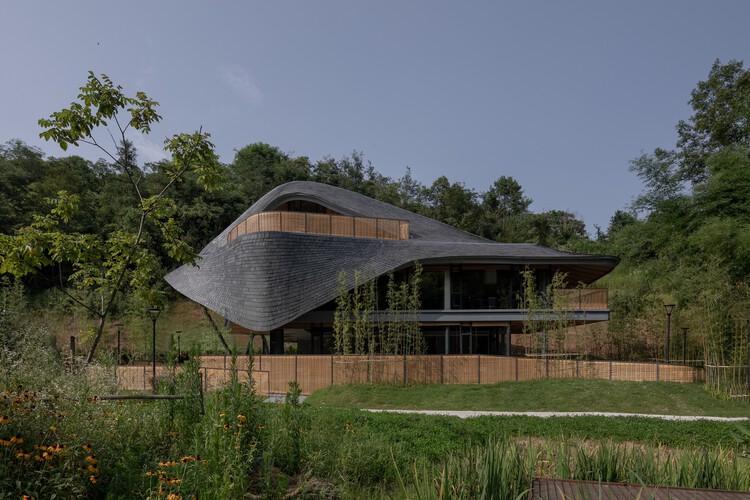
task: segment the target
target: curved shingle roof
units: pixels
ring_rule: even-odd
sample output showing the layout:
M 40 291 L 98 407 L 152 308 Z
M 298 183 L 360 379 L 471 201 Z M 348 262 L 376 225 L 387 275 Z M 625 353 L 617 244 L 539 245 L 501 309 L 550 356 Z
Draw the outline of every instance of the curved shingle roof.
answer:
M 498 264 L 546 264 L 564 267 L 569 273 L 569 282 L 590 282 L 607 273 L 618 263 L 614 257 L 572 254 L 530 244 L 496 243 L 436 221 L 344 189 L 311 182 L 292 182 L 275 188 L 252 206 L 201 251 L 196 266 L 182 266 L 165 277 L 169 284 L 189 298 L 221 314 L 234 323 L 256 331 L 265 331 L 277 328 L 336 298 L 340 271 L 346 271 L 350 277 L 358 270 L 369 276 L 380 275 L 418 261 L 423 263 L 450 262 L 490 262 Z M 290 199 L 305 199 L 319 203 L 346 215 L 409 220 L 410 226 L 410 240 L 388 240 L 280 232 L 261 232 L 242 235 L 227 243 L 227 234 L 237 223 L 249 216 L 275 207 Z

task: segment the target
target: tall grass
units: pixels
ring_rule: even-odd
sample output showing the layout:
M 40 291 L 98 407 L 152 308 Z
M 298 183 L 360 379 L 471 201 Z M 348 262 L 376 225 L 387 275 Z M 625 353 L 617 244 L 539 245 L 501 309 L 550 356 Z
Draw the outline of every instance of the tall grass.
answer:
M 459 453 L 449 455 L 445 461 L 438 465 L 414 462 L 409 470 L 398 469 L 395 461 L 398 489 L 397 498 L 442 499 L 514 499 L 526 497 L 533 476 L 604 482 L 621 482 L 633 484 L 750 491 L 750 461 L 737 455 L 733 449 L 722 448 L 677 450 L 658 447 L 646 447 L 605 441 L 595 444 L 565 440 L 540 443 L 524 442 L 503 439 L 491 441 L 486 445 L 471 447 Z

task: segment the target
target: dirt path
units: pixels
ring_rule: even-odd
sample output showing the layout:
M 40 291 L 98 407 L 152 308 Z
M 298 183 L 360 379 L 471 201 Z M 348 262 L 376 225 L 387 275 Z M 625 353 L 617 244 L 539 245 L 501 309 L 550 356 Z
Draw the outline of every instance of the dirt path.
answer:
M 750 418 L 738 417 L 691 416 L 624 413 L 596 412 L 524 412 L 502 411 L 462 411 L 440 410 L 412 410 L 390 409 L 367 409 L 364 411 L 412 414 L 421 414 L 432 415 L 455 416 L 459 418 L 471 418 L 483 416 L 530 416 L 542 418 L 559 417 L 594 416 L 615 417 L 635 417 L 656 418 L 665 420 L 680 421 L 696 421 L 703 420 L 733 422 L 750 421 Z

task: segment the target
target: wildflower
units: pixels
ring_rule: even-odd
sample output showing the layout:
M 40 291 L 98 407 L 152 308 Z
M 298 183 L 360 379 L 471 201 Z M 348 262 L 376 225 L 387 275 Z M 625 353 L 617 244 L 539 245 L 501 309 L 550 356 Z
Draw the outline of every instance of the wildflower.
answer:
M 53 456 L 52 454 L 46 451 L 42 453 L 42 458 L 47 461 L 52 460 Z
M 0 416 L 0 424 L 6 424 L 11 423 L 11 419 L 7 416 Z
M 94 455 L 90 455 L 85 457 L 85 460 L 89 463 L 93 465 L 95 465 L 97 464 L 97 460 Z
M 5 446 L 12 446 L 13 444 L 13 442 L 9 440 L 0 439 L 0 445 Z
M 238 422 L 237 425 L 239 427 L 243 427 L 244 425 L 244 423 L 242 422 Z
M 95 475 L 91 475 L 90 477 L 89 475 L 89 480 L 92 484 L 96 484 L 97 480 Z
M 219 417 L 224 417 L 227 415 L 223 412 L 219 414 Z
M 243 422 L 247 421 L 247 417 L 241 414 L 238 414 L 236 418 L 242 422 Z
M 19 444 L 23 444 L 24 440 L 20 435 L 15 435 L 17 436 L 13 436 L 10 441 L 12 443 Z
M 82 447 L 84 451 L 88 452 L 92 450 L 92 446 L 89 444 L 84 444 Z
M 89 465 L 88 468 L 89 471 L 94 474 L 98 474 L 99 473 L 99 469 L 95 466 L 93 465 Z
M 181 458 L 181 461 L 184 463 L 186 463 L 194 459 L 193 458 L 192 456 L 185 456 Z
M 171 493 L 167 496 L 167 500 L 181 500 L 182 498 L 179 494 Z
M 55 432 L 59 429 L 56 426 L 52 425 L 49 427 L 52 432 Z
M 229 430 L 230 429 L 230 425 L 228 424 L 224 424 L 223 428 L 226 430 Z
M 34 497 L 32 496 L 25 495 L 21 498 L 24 500 L 34 500 Z
M 178 462 L 174 461 L 165 461 L 163 462 L 159 462 L 159 466 L 164 467 L 169 467 L 173 466 L 178 465 Z
M 260 430 L 262 430 L 266 427 L 262 424 L 258 424 L 258 429 Z

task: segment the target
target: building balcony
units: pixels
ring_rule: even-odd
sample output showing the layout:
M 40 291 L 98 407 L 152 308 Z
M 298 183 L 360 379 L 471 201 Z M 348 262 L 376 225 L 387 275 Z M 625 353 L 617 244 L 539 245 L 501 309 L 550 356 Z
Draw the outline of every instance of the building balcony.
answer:
M 227 243 L 241 235 L 267 231 L 287 232 L 361 238 L 393 240 L 409 240 L 409 222 L 404 220 L 324 214 L 286 211 L 272 211 L 253 215 L 243 220 L 231 229 L 227 236 Z

